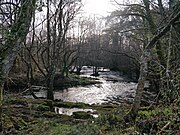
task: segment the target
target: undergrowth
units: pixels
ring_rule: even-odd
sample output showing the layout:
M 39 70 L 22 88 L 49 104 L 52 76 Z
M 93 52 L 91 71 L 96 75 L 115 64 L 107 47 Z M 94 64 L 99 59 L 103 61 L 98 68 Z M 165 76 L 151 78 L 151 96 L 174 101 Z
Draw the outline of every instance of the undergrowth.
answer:
M 50 100 L 39 100 L 20 98 L 10 98 L 8 102 L 5 102 L 3 109 L 3 121 L 4 125 L 3 130 L 3 134 L 22 135 L 131 135 L 163 135 L 176 135 L 180 134 L 179 130 L 180 128 L 180 114 L 179 101 L 169 104 L 160 104 L 155 106 L 147 107 L 142 107 L 139 111 L 135 123 L 125 123 L 123 117 L 127 114 L 131 107 L 127 105 L 91 105 L 84 104 L 82 105 L 78 103 L 78 107 L 86 108 L 90 108 L 97 111 L 98 118 L 88 117 L 80 117 L 80 119 L 75 118 L 71 116 L 56 114 L 52 108 L 54 104 L 55 105 L 72 108 L 73 106 L 77 107 L 76 103 L 71 103 L 67 102 L 55 101 L 49 104 Z

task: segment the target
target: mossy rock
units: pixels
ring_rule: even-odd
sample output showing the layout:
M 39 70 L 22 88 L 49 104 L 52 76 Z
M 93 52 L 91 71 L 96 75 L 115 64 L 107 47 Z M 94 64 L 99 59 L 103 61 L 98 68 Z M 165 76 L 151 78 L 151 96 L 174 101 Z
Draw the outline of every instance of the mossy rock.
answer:
M 53 106 L 58 107 L 71 108 L 85 108 L 91 106 L 88 104 L 82 103 L 78 102 L 80 103 L 65 102 L 57 101 L 56 103 L 56 100 L 53 104 Z
M 42 117 L 49 118 L 54 118 L 58 116 L 55 112 L 44 112 L 42 115 Z
M 61 114 L 56 114 L 56 117 L 54 117 L 53 122 L 58 123 L 65 123 L 69 124 L 74 123 L 74 119 L 70 116 Z
M 88 113 L 83 111 L 79 111 L 77 112 L 73 112 L 73 116 L 72 114 L 73 118 L 80 119 L 88 119 L 93 117 Z
M 39 111 L 50 111 L 51 110 L 49 106 L 44 105 L 40 104 L 34 104 L 33 106 L 32 104 L 32 109 Z

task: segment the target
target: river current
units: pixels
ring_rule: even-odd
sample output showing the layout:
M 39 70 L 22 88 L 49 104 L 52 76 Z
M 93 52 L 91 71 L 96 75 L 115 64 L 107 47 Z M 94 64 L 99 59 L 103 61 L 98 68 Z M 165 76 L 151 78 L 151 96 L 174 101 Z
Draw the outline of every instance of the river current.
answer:
M 108 70 L 110 69 L 105 69 L 101 68 L 99 74 L 101 74 L 97 77 L 94 77 L 95 78 L 99 81 L 102 82 L 94 85 L 82 86 L 74 87 L 66 89 L 59 91 L 55 91 L 54 94 L 54 98 L 56 99 L 60 99 L 64 101 L 77 102 L 82 102 L 90 104 L 99 104 L 109 102 L 116 103 L 126 101 L 124 100 L 132 102 L 133 98 L 135 94 L 135 91 L 137 84 L 133 82 L 127 81 L 123 75 L 121 73 L 112 71 Z M 82 75 L 80 76 L 85 77 L 92 77 L 92 76 L 89 75 L 92 74 L 92 67 L 90 67 L 84 66 L 82 72 L 81 70 Z M 34 93 L 39 97 L 46 97 L 46 91 L 39 91 Z

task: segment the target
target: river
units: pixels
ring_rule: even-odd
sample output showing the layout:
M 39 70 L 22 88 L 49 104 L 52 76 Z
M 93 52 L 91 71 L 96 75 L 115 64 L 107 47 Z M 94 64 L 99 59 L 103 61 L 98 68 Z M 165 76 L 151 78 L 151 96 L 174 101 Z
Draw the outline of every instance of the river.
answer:
M 54 98 L 56 99 L 60 99 L 64 101 L 77 102 L 82 102 L 90 104 L 99 104 L 108 102 L 119 103 L 124 101 L 125 100 L 129 101 L 127 102 L 132 102 L 133 98 L 135 94 L 135 91 L 137 84 L 133 82 L 126 81 L 124 80 L 128 80 L 123 77 L 121 73 L 113 71 L 111 71 L 108 69 L 104 69 L 102 68 L 99 76 L 94 78 L 98 79 L 101 83 L 100 83 L 93 85 L 83 86 L 74 87 L 66 89 L 59 91 L 55 91 L 54 94 Z M 92 67 L 90 67 L 84 66 L 82 72 L 81 70 L 82 75 L 80 76 L 89 77 L 93 77 L 91 76 L 89 75 L 92 74 Z M 35 92 L 35 94 L 39 97 L 46 97 L 46 92 L 44 91 Z

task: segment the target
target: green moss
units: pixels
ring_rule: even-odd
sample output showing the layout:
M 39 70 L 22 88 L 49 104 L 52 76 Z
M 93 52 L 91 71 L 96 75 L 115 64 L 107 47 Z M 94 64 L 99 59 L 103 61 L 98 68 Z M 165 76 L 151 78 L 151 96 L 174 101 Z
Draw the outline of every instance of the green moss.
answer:
M 50 107 L 45 105 L 39 104 L 33 104 L 32 107 L 32 109 L 39 111 L 50 111 Z
M 138 111 L 138 116 L 139 118 L 143 118 L 144 120 L 144 118 L 148 119 L 156 116 L 168 116 L 174 113 L 171 111 L 173 111 L 172 108 L 168 107 L 162 107 L 158 108 L 158 107 L 151 110 L 142 110 Z
M 27 123 L 20 117 L 11 117 L 11 121 L 12 121 L 15 128 L 18 129 L 21 127 L 27 126 Z
M 14 98 L 10 98 L 4 102 L 8 104 L 12 104 L 21 105 L 28 106 L 28 104 L 25 98 L 21 98 L 18 97 Z
M 88 113 L 83 111 L 79 111 L 77 112 L 73 112 L 73 116 L 72 114 L 73 118 L 80 119 L 88 119 L 93 117 Z
M 41 114 L 41 117 L 48 118 L 53 118 L 57 117 L 57 114 L 54 112 L 45 112 Z
M 3 130 L 6 131 L 14 129 L 19 129 L 19 128 L 27 126 L 27 124 L 23 119 L 22 117 L 17 117 L 11 116 L 3 115 L 2 121 L 3 125 Z
M 91 78 L 82 77 L 72 74 L 71 73 L 69 77 L 62 77 L 62 76 L 57 74 L 55 77 L 54 83 L 54 87 L 56 90 L 60 90 L 66 88 L 78 86 L 83 86 L 92 84 L 101 83 Z M 13 89 L 21 89 L 27 87 L 27 83 L 28 81 L 26 75 L 27 74 L 19 74 L 17 73 L 10 76 L 10 78 L 11 81 L 7 82 L 9 83 L 5 83 L 9 85 L 5 87 L 7 87 Z M 33 80 L 32 85 L 35 85 L 46 86 L 46 82 L 41 74 L 37 73 L 35 73 L 34 76 L 34 82 Z
M 50 127 L 50 122 L 43 120 L 37 120 L 39 121 L 32 124 L 30 124 L 26 127 L 20 128 L 17 132 L 18 135 L 43 135 L 41 134 L 45 135 L 49 135 L 51 134 L 50 131 L 51 125 Z
M 72 108 L 86 108 L 90 106 L 89 104 L 82 103 L 78 102 L 80 103 L 67 102 L 59 101 L 54 101 L 53 104 L 53 106 L 59 107 Z
M 169 134 L 171 132 L 172 134 L 176 134 L 180 127 L 180 124 L 178 124 L 180 119 L 179 115 L 178 117 L 176 106 L 175 106 L 172 104 L 171 106 L 167 105 L 153 107 L 155 108 L 151 110 L 142 110 L 138 112 L 138 116 L 136 120 L 136 125 L 139 132 L 143 133 L 147 133 L 151 132 L 153 134 L 157 133 L 158 130 L 160 129 L 160 130 L 167 124 L 168 124 L 166 128 L 163 132 L 165 134 Z
M 156 134 L 158 130 L 162 129 L 167 123 L 171 123 L 167 127 L 163 132 L 165 134 L 171 133 L 176 135 L 179 130 L 180 126 L 180 117 L 179 108 L 176 103 L 169 105 L 162 105 L 151 107 L 145 107 L 140 109 L 135 123 L 129 124 L 130 123 L 125 123 L 123 118 L 130 109 L 130 106 L 126 105 L 110 105 L 106 104 L 102 105 L 90 105 L 82 103 L 76 103 L 57 101 L 53 101 L 42 99 L 37 99 L 15 98 L 9 98 L 10 103 L 6 101 L 3 110 L 4 114 L 3 116 L 5 125 L 4 129 L 11 131 L 14 129 L 15 131 L 15 125 L 17 125 L 16 130 L 16 134 L 21 135 L 39 135 L 43 133 L 45 135 L 56 135 L 60 134 L 71 135 L 75 134 L 80 135 L 94 135 L 98 134 L 109 135 L 133 134 L 140 133 L 138 134 L 149 133 Z M 71 116 L 56 114 L 51 107 L 55 107 L 76 108 L 90 108 L 97 111 L 98 115 L 98 118 L 92 118 L 89 113 L 83 112 L 76 112 Z M 11 132 L 10 134 L 15 134 L 15 132 Z
M 10 130 L 8 129 L 14 128 L 13 122 L 11 120 L 8 116 L 4 115 L 3 115 L 2 119 L 3 127 L 4 130 Z
M 96 80 L 94 80 L 90 78 L 82 77 L 72 74 L 70 74 L 69 77 L 67 77 L 63 78 L 59 76 L 59 78 L 57 75 L 57 78 L 54 83 L 54 87 L 57 89 L 62 88 L 66 88 L 76 86 L 83 86 L 92 84 L 101 83 Z
M 57 124 L 54 126 L 53 127 L 51 131 L 54 135 L 60 135 L 58 134 L 65 135 L 97 135 L 102 134 L 101 130 L 99 126 L 91 123 L 86 123 L 88 124 L 84 123 L 83 124 L 81 123 L 80 123 L 76 125 L 62 124 Z

